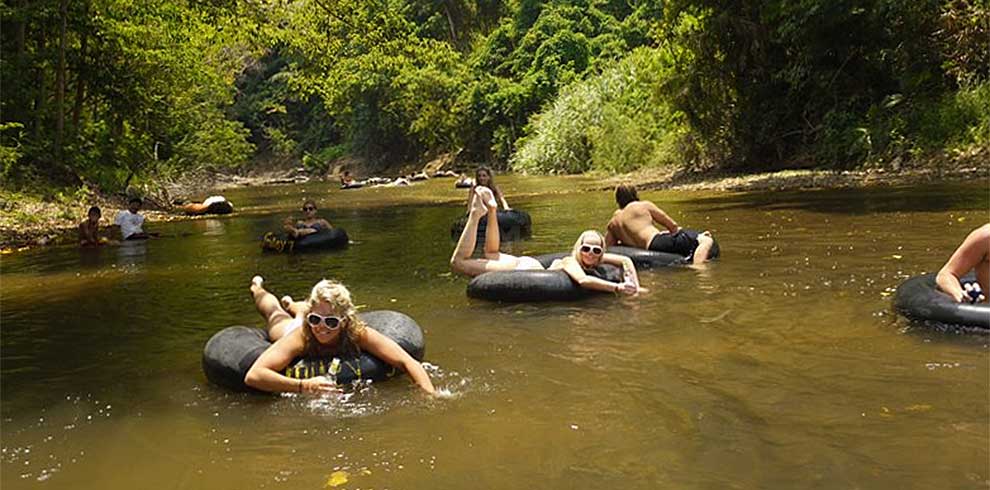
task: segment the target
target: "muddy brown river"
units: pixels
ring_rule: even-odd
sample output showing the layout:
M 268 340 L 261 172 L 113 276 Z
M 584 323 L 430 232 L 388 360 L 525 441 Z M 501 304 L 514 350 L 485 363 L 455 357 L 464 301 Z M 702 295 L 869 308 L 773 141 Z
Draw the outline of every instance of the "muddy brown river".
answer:
M 207 488 L 488 489 L 724 489 L 961 489 L 990 487 L 990 365 L 986 334 L 934 330 L 905 320 L 891 311 L 892 290 L 907 277 L 937 270 L 970 230 L 990 220 L 986 182 L 851 190 L 741 193 L 644 191 L 683 226 L 712 230 L 721 245 L 722 257 L 702 270 L 680 267 L 641 272 L 641 282 L 652 291 L 638 299 L 603 295 L 574 303 L 498 304 L 466 298 L 467 279 L 449 274 L 450 225 L 464 210 L 465 190 L 454 190 L 452 180 L 437 180 L 407 188 L 339 190 L 320 184 L 235 189 L 225 193 L 237 208 L 234 215 L 145 226 L 163 238 L 94 250 L 43 248 L 3 257 L 0 280 L 0 389 L 2 424 L 0 479 L 3 489 L 192 489 Z M 276 294 L 304 295 L 323 276 L 345 282 L 364 310 L 395 309 L 414 317 L 425 330 L 427 371 L 448 397 L 429 400 L 403 377 L 327 398 L 239 394 L 208 384 L 200 365 L 202 346 L 213 333 L 231 324 L 262 326 L 246 288 L 256 272 Z M 510 204 L 532 214 L 533 237 L 504 247 L 511 254 L 565 252 L 584 228 L 602 228 L 615 207 L 611 194 L 587 178 L 499 176 Z M 303 255 L 262 254 L 258 240 L 308 198 L 316 198 L 325 217 L 347 230 L 353 243 L 345 250 Z

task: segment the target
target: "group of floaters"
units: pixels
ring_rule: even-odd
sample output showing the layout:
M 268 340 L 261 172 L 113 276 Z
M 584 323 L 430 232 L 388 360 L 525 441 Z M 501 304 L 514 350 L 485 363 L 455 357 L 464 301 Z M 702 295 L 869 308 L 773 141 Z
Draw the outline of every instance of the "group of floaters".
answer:
M 394 179 L 385 177 L 371 177 L 363 180 L 359 180 L 353 177 L 349 171 L 345 170 L 339 175 L 340 189 L 355 189 L 362 188 L 366 186 L 377 187 L 391 187 L 406 186 L 410 185 L 414 182 L 428 180 L 432 178 L 456 177 L 455 186 L 458 188 L 469 187 L 474 184 L 474 180 L 464 174 L 459 174 L 453 171 L 447 170 L 438 170 L 430 174 L 425 171 L 398 177 Z
M 362 355 L 393 367 L 393 373 L 405 372 L 421 390 L 434 395 L 437 391 L 420 363 L 423 353 L 420 329 L 412 319 L 395 312 L 370 312 L 368 318 L 399 316 L 404 327 L 387 331 L 373 322 L 360 319 L 345 285 L 324 279 L 314 286 L 307 302 L 296 302 L 285 296 L 281 302 L 264 289 L 261 277 L 255 277 L 249 286 L 257 309 L 266 321 L 266 330 L 254 333 L 237 326 L 220 332 L 208 343 L 204 353 L 204 367 L 210 379 L 224 386 L 274 392 L 323 393 L 338 390 L 341 380 L 389 378 L 389 374 L 370 361 L 362 374 Z M 569 253 L 535 257 L 509 255 L 500 252 L 499 210 L 511 209 L 487 168 L 478 174 L 469 192 L 467 218 L 450 260 L 450 270 L 473 278 L 470 288 L 488 290 L 507 283 L 508 300 L 559 299 L 577 297 L 557 294 L 553 289 L 540 291 L 548 284 L 577 291 L 610 292 L 634 296 L 648 291 L 640 285 L 634 257 L 646 264 L 700 264 L 719 256 L 721 250 L 710 232 L 685 229 L 653 202 L 640 199 L 634 185 L 619 185 L 615 190 L 616 209 L 608 223 L 604 234 L 592 229 L 581 232 Z M 986 324 L 976 323 L 990 329 L 990 311 L 980 290 L 986 290 L 990 269 L 990 222 L 971 233 L 934 279 L 941 298 L 961 306 L 978 303 Z M 315 215 L 315 203 L 305 203 L 306 219 L 287 225 L 287 233 L 310 235 L 330 226 Z M 482 218 L 497 225 L 484 229 L 482 256 L 474 257 Z M 243 342 L 237 338 L 249 338 L 238 350 L 222 344 Z M 407 335 L 418 336 L 420 342 L 400 342 Z M 964 276 L 974 268 L 976 279 L 967 281 Z M 520 291 L 531 298 L 511 296 Z M 645 258 L 642 254 L 658 254 Z
M 569 252 L 530 257 L 501 253 L 502 225 L 507 218 L 529 226 L 529 216 L 511 208 L 489 169 L 480 167 L 468 184 L 467 210 L 450 261 L 451 270 L 469 277 L 468 296 L 501 301 L 528 301 L 578 299 L 593 291 L 635 296 L 648 291 L 640 285 L 637 267 L 703 263 L 720 256 L 720 247 L 710 232 L 685 229 L 654 203 L 640 198 L 634 185 L 618 185 L 614 195 L 618 207 L 607 223 L 604 234 L 592 229 L 581 232 Z M 399 312 L 383 311 L 358 314 L 346 286 L 324 279 L 314 286 L 307 301 L 297 302 L 286 296 L 280 302 L 264 288 L 262 278 L 255 276 L 249 287 L 257 309 L 267 322 L 264 330 L 231 327 L 214 335 L 204 351 L 203 367 L 211 381 L 230 388 L 278 392 L 321 393 L 337 390 L 340 383 L 364 379 L 383 380 L 404 371 L 421 390 L 432 394 L 437 392 L 421 363 L 425 344 L 418 324 Z M 990 222 L 972 231 L 938 272 L 908 279 L 898 288 L 893 307 L 909 318 L 946 325 L 990 329 L 990 310 L 986 293 L 990 279 Z M 281 251 L 337 247 L 347 243 L 347 233 L 319 216 L 315 201 L 304 202 L 302 219 L 287 218 L 283 225 L 284 239 L 268 233 L 262 247 Z M 134 197 L 114 219 L 122 240 L 142 240 L 158 235 L 143 231 L 142 200 Z M 212 196 L 201 203 L 181 204 L 179 209 L 188 214 L 230 214 L 234 206 L 221 196 Z M 97 245 L 110 241 L 99 233 L 100 209 L 94 206 L 79 227 L 80 244 Z M 479 238 L 483 244 L 480 257 L 474 257 Z
M 307 302 L 296 302 L 286 296 L 280 301 L 265 289 L 261 276 L 251 280 L 250 289 L 256 308 L 267 324 L 264 330 L 230 327 L 219 332 L 206 344 L 203 361 L 204 370 L 211 381 L 231 389 L 249 389 L 272 392 L 321 393 L 337 390 L 344 367 L 349 368 L 347 380 L 389 377 L 381 370 L 359 369 L 362 353 L 407 374 L 420 389 L 431 394 L 437 391 L 420 363 L 423 347 L 422 342 L 399 343 L 397 338 L 420 332 L 415 322 L 402 315 L 404 327 L 384 333 L 373 321 L 366 322 L 357 315 L 348 289 L 342 284 L 324 279 L 314 286 Z M 557 283 L 576 290 L 620 293 L 634 296 L 648 291 L 640 285 L 635 264 L 630 257 L 606 252 L 608 246 L 624 244 L 668 254 L 683 253 L 678 258 L 699 264 L 709 259 L 711 250 L 717 250 L 710 233 L 685 230 L 653 203 L 640 200 L 634 186 L 620 186 L 616 193 L 620 209 L 611 217 L 605 234 L 592 230 L 581 232 L 570 253 L 562 254 L 545 266 L 537 258 L 504 254 L 499 251 L 501 241 L 498 210 L 512 210 L 488 169 L 479 169 L 468 195 L 468 216 L 450 260 L 451 270 L 473 278 L 510 276 L 518 278 L 535 278 L 532 300 L 539 300 L 541 294 L 549 293 L 547 299 L 561 298 L 553 290 L 540 292 L 541 272 L 550 275 L 550 285 Z M 315 202 L 307 201 L 303 206 L 304 218 L 284 224 L 285 240 L 296 241 L 334 229 L 331 224 L 318 216 Z M 477 243 L 479 222 L 487 217 L 482 257 L 473 257 Z M 654 234 L 670 234 L 672 240 L 655 240 Z M 666 230 L 662 233 L 654 227 L 653 215 Z M 312 367 L 299 368 L 308 358 Z M 612 271 L 601 272 L 603 267 L 612 267 Z M 278 238 L 267 236 L 266 243 Z

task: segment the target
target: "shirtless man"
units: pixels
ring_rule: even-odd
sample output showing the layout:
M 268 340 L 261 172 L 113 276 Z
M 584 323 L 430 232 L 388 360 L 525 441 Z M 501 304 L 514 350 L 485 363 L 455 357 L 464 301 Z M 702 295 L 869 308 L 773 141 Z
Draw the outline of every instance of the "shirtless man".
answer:
M 974 302 L 981 297 L 984 302 L 990 290 L 990 264 L 990 222 L 971 232 L 938 273 L 936 279 L 939 289 L 946 293 L 957 302 Z M 960 284 L 959 279 L 975 268 L 976 277 L 982 291 L 982 295 L 977 291 L 972 297 Z
M 96 206 L 92 206 L 87 213 L 87 219 L 81 222 L 78 227 L 79 235 L 80 245 L 85 246 L 96 246 L 109 242 L 106 238 L 99 236 L 99 224 L 101 217 L 101 212 L 100 208 Z
M 719 247 L 708 231 L 700 232 L 682 228 L 671 218 L 651 201 L 640 200 L 636 188 L 631 185 L 618 185 L 615 191 L 615 198 L 619 208 L 607 225 L 606 246 L 622 245 L 661 252 L 672 253 L 685 256 L 696 265 L 719 256 Z M 654 222 L 664 227 L 665 231 L 658 230 Z

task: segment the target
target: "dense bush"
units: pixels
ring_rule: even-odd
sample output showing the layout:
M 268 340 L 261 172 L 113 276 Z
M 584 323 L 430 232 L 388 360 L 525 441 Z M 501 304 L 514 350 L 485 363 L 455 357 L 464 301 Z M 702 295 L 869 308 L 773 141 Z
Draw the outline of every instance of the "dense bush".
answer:
M 523 138 L 511 164 L 515 170 L 527 172 L 553 172 L 576 173 L 593 169 L 611 172 L 625 172 L 647 165 L 659 165 L 674 162 L 678 157 L 678 141 L 686 131 L 683 115 L 672 110 L 664 101 L 657 98 L 656 91 L 671 69 L 669 59 L 658 49 L 640 48 L 601 74 L 573 84 L 563 89 L 560 95 L 546 111 L 534 117 L 527 137 Z
M 561 88 L 604 69 L 636 47 L 647 43 L 648 22 L 639 15 L 643 7 L 633 9 L 624 2 L 598 2 L 592 1 L 546 2 L 524 1 L 490 33 L 482 39 L 469 57 L 472 79 L 466 90 L 460 95 L 459 106 L 464 108 L 464 130 L 461 140 L 469 158 L 506 162 L 516 150 L 518 140 L 525 135 L 529 117 L 553 102 Z

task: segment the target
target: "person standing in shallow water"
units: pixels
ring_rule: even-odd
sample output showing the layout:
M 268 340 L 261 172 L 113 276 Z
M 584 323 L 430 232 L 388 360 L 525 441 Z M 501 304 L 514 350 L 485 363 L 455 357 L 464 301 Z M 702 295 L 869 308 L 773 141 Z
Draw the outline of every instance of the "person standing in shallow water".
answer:
M 683 228 L 651 201 L 640 200 L 636 188 L 631 185 L 618 185 L 615 191 L 615 198 L 619 207 L 607 225 L 606 242 L 610 247 L 617 244 L 660 252 L 671 253 L 684 256 L 696 264 L 700 264 L 719 255 L 719 248 L 708 230 L 701 232 Z M 653 223 L 663 226 L 666 230 L 661 232 Z
M 990 222 L 971 232 L 952 255 L 936 276 L 936 282 L 940 290 L 946 293 L 957 302 L 972 302 L 972 298 L 960 283 L 960 278 L 975 268 L 975 273 L 982 292 L 983 301 L 987 301 L 990 296 L 990 256 Z
M 500 188 L 495 184 L 492 172 L 490 168 L 482 166 L 477 169 L 475 173 L 475 178 L 468 194 L 467 207 L 469 214 L 472 206 L 471 204 L 474 194 L 476 187 L 484 187 L 490 189 L 496 202 L 504 211 L 508 211 L 512 209 L 508 204 Z

